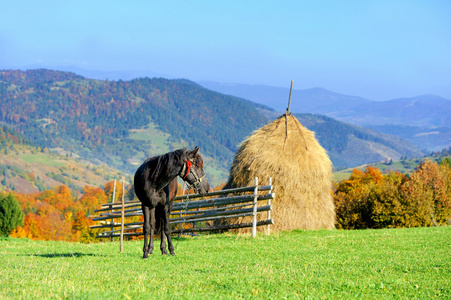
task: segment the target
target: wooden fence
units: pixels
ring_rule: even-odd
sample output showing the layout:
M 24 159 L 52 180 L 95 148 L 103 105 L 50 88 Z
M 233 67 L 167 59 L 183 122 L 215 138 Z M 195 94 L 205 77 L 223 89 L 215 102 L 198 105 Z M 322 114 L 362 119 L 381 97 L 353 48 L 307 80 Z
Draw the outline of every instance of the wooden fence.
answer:
M 266 225 L 268 235 L 270 232 L 270 225 L 274 224 L 271 218 L 271 209 L 272 211 L 271 199 L 275 199 L 275 195 L 272 191 L 271 177 L 269 180 L 269 185 L 261 186 L 258 185 L 258 178 L 255 178 L 254 186 L 231 189 L 211 192 L 206 194 L 201 194 L 177 196 L 174 201 L 169 224 L 178 225 L 171 233 L 185 233 L 215 231 L 248 227 L 252 227 L 252 236 L 256 237 L 256 227 Z M 124 201 L 124 197 L 122 197 L 122 202 L 104 204 L 101 209 L 94 211 L 100 214 L 97 216 L 89 216 L 95 221 L 99 221 L 101 224 L 91 226 L 91 228 L 103 228 L 109 229 L 96 236 L 99 238 L 107 238 L 120 237 L 122 246 L 123 236 L 137 236 L 142 235 L 142 222 L 131 222 L 124 219 L 137 216 L 142 216 L 141 202 L 137 201 Z M 246 223 L 212 226 L 211 221 L 222 219 L 242 217 L 253 216 L 253 222 Z M 266 219 L 257 222 L 257 213 L 267 212 Z M 192 227 L 186 228 L 183 224 L 193 223 Z M 195 225 L 201 223 L 201 228 Z M 122 220 L 120 222 L 114 221 L 118 219 Z M 263 195 L 261 191 L 267 191 Z M 227 195 L 227 197 L 221 197 L 221 195 Z

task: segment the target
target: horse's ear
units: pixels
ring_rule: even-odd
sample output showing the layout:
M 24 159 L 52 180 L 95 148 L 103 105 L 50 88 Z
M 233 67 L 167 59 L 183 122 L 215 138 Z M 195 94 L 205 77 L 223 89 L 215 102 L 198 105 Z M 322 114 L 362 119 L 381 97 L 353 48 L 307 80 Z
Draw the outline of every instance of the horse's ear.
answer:
M 188 159 L 192 160 L 193 159 L 195 158 L 197 153 L 198 153 L 199 149 L 199 147 L 197 146 L 192 150 L 187 152 L 187 155 Z

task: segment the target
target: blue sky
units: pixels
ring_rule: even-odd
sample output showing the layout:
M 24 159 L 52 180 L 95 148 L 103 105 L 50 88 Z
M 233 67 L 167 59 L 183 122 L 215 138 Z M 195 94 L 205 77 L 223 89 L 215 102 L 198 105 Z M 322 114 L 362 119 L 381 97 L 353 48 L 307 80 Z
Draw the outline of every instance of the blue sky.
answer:
M 168 77 L 185 78 L 196 81 L 214 81 L 224 83 L 244 83 L 288 87 L 293 79 L 295 89 L 320 87 L 344 94 L 360 96 L 373 100 L 388 100 L 393 98 L 432 94 L 451 99 L 451 1 L 416 0 L 402 1 L 345 1 L 146 1 L 142 0 L 120 1 L 45 1 L 0 0 L 0 69 L 55 68 L 74 66 L 88 70 L 111 71 L 143 71 Z

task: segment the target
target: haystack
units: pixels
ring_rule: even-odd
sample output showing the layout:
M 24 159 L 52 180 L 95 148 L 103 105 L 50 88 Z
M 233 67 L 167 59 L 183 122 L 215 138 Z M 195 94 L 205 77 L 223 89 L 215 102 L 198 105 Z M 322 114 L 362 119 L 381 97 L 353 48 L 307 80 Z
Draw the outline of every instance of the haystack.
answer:
M 307 129 L 291 114 L 287 113 L 271 123 L 257 130 L 242 143 L 234 159 L 231 169 L 229 179 L 224 189 L 253 185 L 255 176 L 259 178 L 259 185 L 267 185 L 270 176 L 272 178 L 276 199 L 272 201 L 273 206 L 272 217 L 274 224 L 272 230 L 278 230 L 334 228 L 335 220 L 335 208 L 331 194 L 332 184 L 332 164 L 324 148 L 318 143 L 313 132 Z

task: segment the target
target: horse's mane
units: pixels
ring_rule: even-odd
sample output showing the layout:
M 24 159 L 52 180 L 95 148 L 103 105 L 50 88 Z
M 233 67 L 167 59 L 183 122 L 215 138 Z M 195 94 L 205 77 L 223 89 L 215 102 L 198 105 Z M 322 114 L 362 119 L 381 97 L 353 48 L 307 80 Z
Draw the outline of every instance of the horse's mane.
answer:
M 149 180 L 155 181 L 162 176 L 166 176 L 173 165 L 173 161 L 180 161 L 180 157 L 185 156 L 188 150 L 185 149 L 181 149 L 158 156 L 150 157 L 143 162 L 148 165 L 150 169 Z M 198 154 L 196 154 L 193 163 L 199 168 L 204 168 L 204 163 L 202 157 Z
M 148 158 L 144 163 L 148 165 L 150 169 L 149 179 L 155 182 L 158 178 L 167 176 L 172 168 L 175 162 L 179 161 L 181 156 L 186 154 L 186 149 L 182 149 L 171 152 L 158 156 Z

